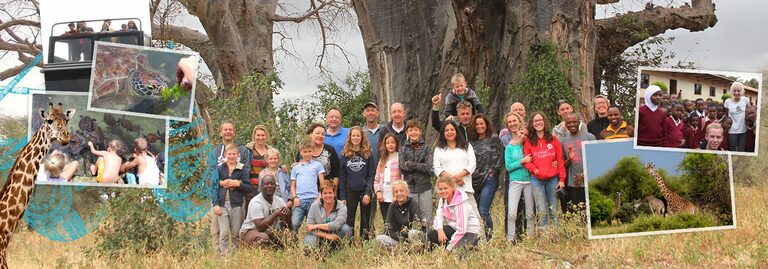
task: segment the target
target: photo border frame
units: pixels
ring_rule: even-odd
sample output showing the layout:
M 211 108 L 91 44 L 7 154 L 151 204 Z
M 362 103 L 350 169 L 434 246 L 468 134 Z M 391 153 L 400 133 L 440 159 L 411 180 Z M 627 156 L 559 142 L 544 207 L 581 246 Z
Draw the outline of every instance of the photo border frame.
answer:
M 199 53 L 192 51 L 184 51 L 161 48 L 157 48 L 148 46 L 140 46 L 116 43 L 99 41 L 94 42 L 93 57 L 91 65 L 91 70 L 90 81 L 88 91 L 86 110 L 91 111 L 133 116 L 162 119 L 169 119 L 179 121 L 184 121 L 188 122 L 192 119 L 195 102 L 196 81 L 192 81 L 192 88 L 190 92 L 190 100 L 189 109 L 187 113 L 187 117 L 177 117 L 166 115 L 161 115 L 146 113 L 108 109 L 95 107 L 92 107 L 93 83 L 96 65 L 96 56 L 100 47 L 105 46 L 120 47 L 132 49 L 137 49 L 169 53 L 184 54 L 195 57 L 195 76 L 196 78 L 199 71 L 200 63 L 199 64 L 200 57 Z
M 640 96 L 639 97 L 642 71 L 679 72 L 697 74 L 705 73 L 706 74 L 729 73 L 754 74 L 757 75 L 758 83 L 758 95 L 756 104 L 757 108 L 756 125 L 757 129 L 755 133 L 755 152 L 723 151 L 722 152 L 725 153 L 741 156 L 750 156 L 757 157 L 759 153 L 760 137 L 760 123 L 762 107 L 763 90 L 763 76 L 759 73 L 755 73 L 732 71 L 716 71 L 708 70 L 686 69 L 667 68 L 647 67 L 639 67 L 637 75 L 637 87 L 635 91 L 635 106 L 634 111 L 635 115 L 634 126 L 634 138 L 638 137 L 639 131 L 638 124 L 639 120 Z M 675 148 L 647 146 L 637 145 L 637 140 L 634 139 L 633 149 L 668 151 L 694 153 L 721 154 L 721 150 L 717 151 L 697 149 Z M 724 139 L 728 139 L 726 136 Z
M 727 156 L 729 175 L 729 181 L 731 201 L 731 218 L 734 220 L 732 225 L 682 229 L 657 231 L 653 231 L 617 234 L 597 235 L 592 235 L 591 213 L 589 200 L 589 179 L 587 165 L 589 157 L 583 159 L 585 197 L 585 201 L 587 224 L 587 240 L 603 239 L 620 238 L 642 236 L 672 234 L 709 231 L 736 229 L 737 225 L 735 193 L 733 178 L 733 167 L 732 154 L 725 152 L 720 152 L 715 155 L 723 155 Z M 590 156 L 586 152 L 587 145 L 596 144 L 603 144 L 629 142 L 636 139 L 619 139 L 608 141 L 582 141 L 582 152 L 584 156 Z M 634 150 L 655 151 L 647 149 L 640 149 L 633 147 Z M 700 152 L 682 152 L 686 154 L 693 153 L 702 153 Z M 710 151 L 706 154 L 712 154 Z
M 162 171 L 166 176 L 161 185 L 147 185 L 129 184 L 107 183 L 68 182 L 63 183 L 43 181 L 34 180 L 36 185 L 70 186 L 85 187 L 113 187 L 128 188 L 151 189 L 167 189 L 168 185 L 168 160 L 169 139 L 168 134 L 170 130 L 170 124 L 168 119 L 164 119 L 165 124 L 164 153 L 166 157 Z M 31 139 L 32 135 L 34 134 L 32 130 L 32 113 L 35 113 L 33 105 L 34 95 L 43 95 L 82 96 L 88 95 L 88 92 L 45 91 L 39 90 L 34 90 L 30 92 L 27 117 L 27 140 Z M 86 110 L 92 112 L 115 114 L 110 112 L 94 111 Z M 161 119 L 153 119 L 157 121 Z

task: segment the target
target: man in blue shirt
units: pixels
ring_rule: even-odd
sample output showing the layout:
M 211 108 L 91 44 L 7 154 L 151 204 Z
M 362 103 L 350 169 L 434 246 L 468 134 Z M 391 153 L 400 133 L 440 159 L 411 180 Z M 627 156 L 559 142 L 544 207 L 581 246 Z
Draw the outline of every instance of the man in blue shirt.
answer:
M 325 144 L 327 144 L 334 148 L 339 159 L 349 132 L 349 128 L 341 127 L 342 117 L 340 110 L 336 107 L 331 107 L 328 111 L 326 115 L 326 125 L 327 125 L 325 137 Z

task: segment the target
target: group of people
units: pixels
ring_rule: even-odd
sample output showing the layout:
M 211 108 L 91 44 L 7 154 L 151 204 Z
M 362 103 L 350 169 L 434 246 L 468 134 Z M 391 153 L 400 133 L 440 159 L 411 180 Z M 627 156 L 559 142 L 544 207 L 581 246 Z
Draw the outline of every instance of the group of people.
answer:
M 560 211 L 579 212 L 585 202 L 581 142 L 591 140 L 630 137 L 633 132 L 623 119 L 619 110 L 604 96 L 595 97 L 596 118 L 585 124 L 568 102 L 562 101 L 558 105 L 559 123 L 551 127 L 545 113 L 537 112 L 527 116 L 523 103 L 514 103 L 503 119 L 504 129 L 497 134 L 475 92 L 468 88 L 463 75 L 457 74 L 450 79 L 452 87 L 444 97 L 440 93 L 432 98 L 431 126 L 440 133 L 435 143 L 425 143 L 423 123 L 416 119 L 406 120 L 406 110 L 402 103 L 392 103 L 389 113 L 392 120 L 385 124 L 378 123 L 379 111 L 375 103 L 365 104 L 362 113 L 366 121 L 362 126 L 342 127 L 342 116 L 338 107 L 327 110 L 325 124 L 315 123 L 309 126 L 295 159 L 285 161 L 291 166 L 281 166 L 280 152 L 267 144 L 269 133 L 265 126 L 256 126 L 252 133 L 252 142 L 245 145 L 236 142 L 233 123 L 221 123 L 222 143 L 213 150 L 218 160 L 218 183 L 215 188 L 211 230 L 218 250 L 223 253 L 231 251 L 232 237 L 246 245 L 276 245 L 281 230 L 294 235 L 305 225 L 304 244 L 310 248 L 325 244 L 335 245 L 342 239 L 353 237 L 358 229 L 361 240 L 371 240 L 374 231 L 373 220 L 378 205 L 385 226 L 374 239 L 383 247 L 391 248 L 404 241 L 423 242 L 431 247 L 444 246 L 447 251 L 470 248 L 483 238 L 490 241 L 495 227 L 489 211 L 500 184 L 509 184 L 507 239 L 513 243 L 518 240 L 518 230 L 525 230 L 531 236 L 557 222 Z M 525 224 L 515 225 L 521 200 L 524 204 Z M 437 196 L 437 205 L 433 205 L 433 190 Z M 359 227 L 354 227 L 359 208 Z
M 95 164 L 90 165 L 88 175 L 95 177 L 95 183 L 132 184 L 144 186 L 160 186 L 163 175 L 160 168 L 164 165 L 148 150 L 149 146 L 145 138 L 141 137 L 134 140 L 134 151 L 132 159 L 125 161 L 119 154 L 124 144 L 118 139 L 110 140 L 105 150 L 97 150 L 91 141 L 87 142 L 91 153 L 98 157 Z M 79 166 L 78 160 L 69 162 L 66 154 L 58 150 L 52 150 L 41 163 L 36 181 L 61 182 L 72 182 Z
M 88 61 L 92 60 L 92 52 L 93 45 L 91 40 L 84 38 L 80 38 L 68 42 L 69 58 L 70 61 L 80 61 L 82 57 L 83 61 Z M 62 36 L 69 36 L 92 33 L 95 32 L 93 28 L 88 26 L 85 21 L 80 21 L 76 23 L 72 22 L 68 23 L 68 31 L 63 32 Z M 121 24 L 121 30 L 115 31 L 111 26 L 112 20 L 103 20 L 101 28 L 99 32 L 101 33 L 116 32 L 122 32 L 139 31 L 139 29 L 134 21 L 131 20 L 124 24 Z M 111 42 L 126 43 L 130 43 L 130 37 L 115 37 L 110 39 Z
M 700 98 L 694 101 L 688 100 L 681 100 L 671 97 L 656 85 L 651 85 L 646 89 L 644 99 L 638 113 L 638 132 L 637 145 L 646 146 L 678 148 L 712 150 L 717 151 L 721 150 L 739 152 L 755 152 L 755 146 L 757 109 L 744 94 L 744 84 L 735 81 L 730 87 L 731 96 L 721 104 L 710 100 L 706 101 Z

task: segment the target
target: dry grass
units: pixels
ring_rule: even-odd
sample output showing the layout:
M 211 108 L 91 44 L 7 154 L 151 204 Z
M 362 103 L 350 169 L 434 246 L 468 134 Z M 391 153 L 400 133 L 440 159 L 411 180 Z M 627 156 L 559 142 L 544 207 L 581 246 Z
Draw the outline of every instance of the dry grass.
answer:
M 495 239 L 489 243 L 483 242 L 479 249 L 463 260 L 437 251 L 420 254 L 406 254 L 404 250 L 393 253 L 380 250 L 370 242 L 354 245 L 324 256 L 304 256 L 301 246 L 279 251 L 255 249 L 243 249 L 227 257 L 222 257 L 209 250 L 201 250 L 185 257 L 175 257 L 166 253 L 158 253 L 148 256 L 128 254 L 115 261 L 104 259 L 91 261 L 82 253 L 83 249 L 93 246 L 95 238 L 93 233 L 76 241 L 67 243 L 53 242 L 32 231 L 21 231 L 15 236 L 8 254 L 9 265 L 13 268 L 182 268 L 363 268 L 371 267 L 382 268 L 424 267 L 495 268 L 512 266 L 523 268 L 556 267 L 669 267 L 721 268 L 726 267 L 762 267 L 768 259 L 768 210 L 765 206 L 768 202 L 767 187 L 736 187 L 737 211 L 737 229 L 718 231 L 586 241 L 586 230 L 572 222 L 561 226 L 553 235 L 526 240 L 515 246 L 508 245 L 503 239 L 501 228 L 496 230 Z M 503 211 L 498 196 L 493 212 L 497 226 L 501 223 Z

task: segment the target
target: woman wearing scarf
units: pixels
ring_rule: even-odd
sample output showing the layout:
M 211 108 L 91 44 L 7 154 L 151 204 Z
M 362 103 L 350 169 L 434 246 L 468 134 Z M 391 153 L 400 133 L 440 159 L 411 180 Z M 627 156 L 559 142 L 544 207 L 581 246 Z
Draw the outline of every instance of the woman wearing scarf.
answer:
M 652 85 L 646 89 L 644 98 L 645 104 L 640 106 L 638 114 L 638 127 L 637 145 L 642 146 L 650 146 L 663 147 L 665 144 L 665 135 L 667 132 L 664 124 L 667 116 L 665 112 L 660 108 L 662 92 L 659 86 Z

